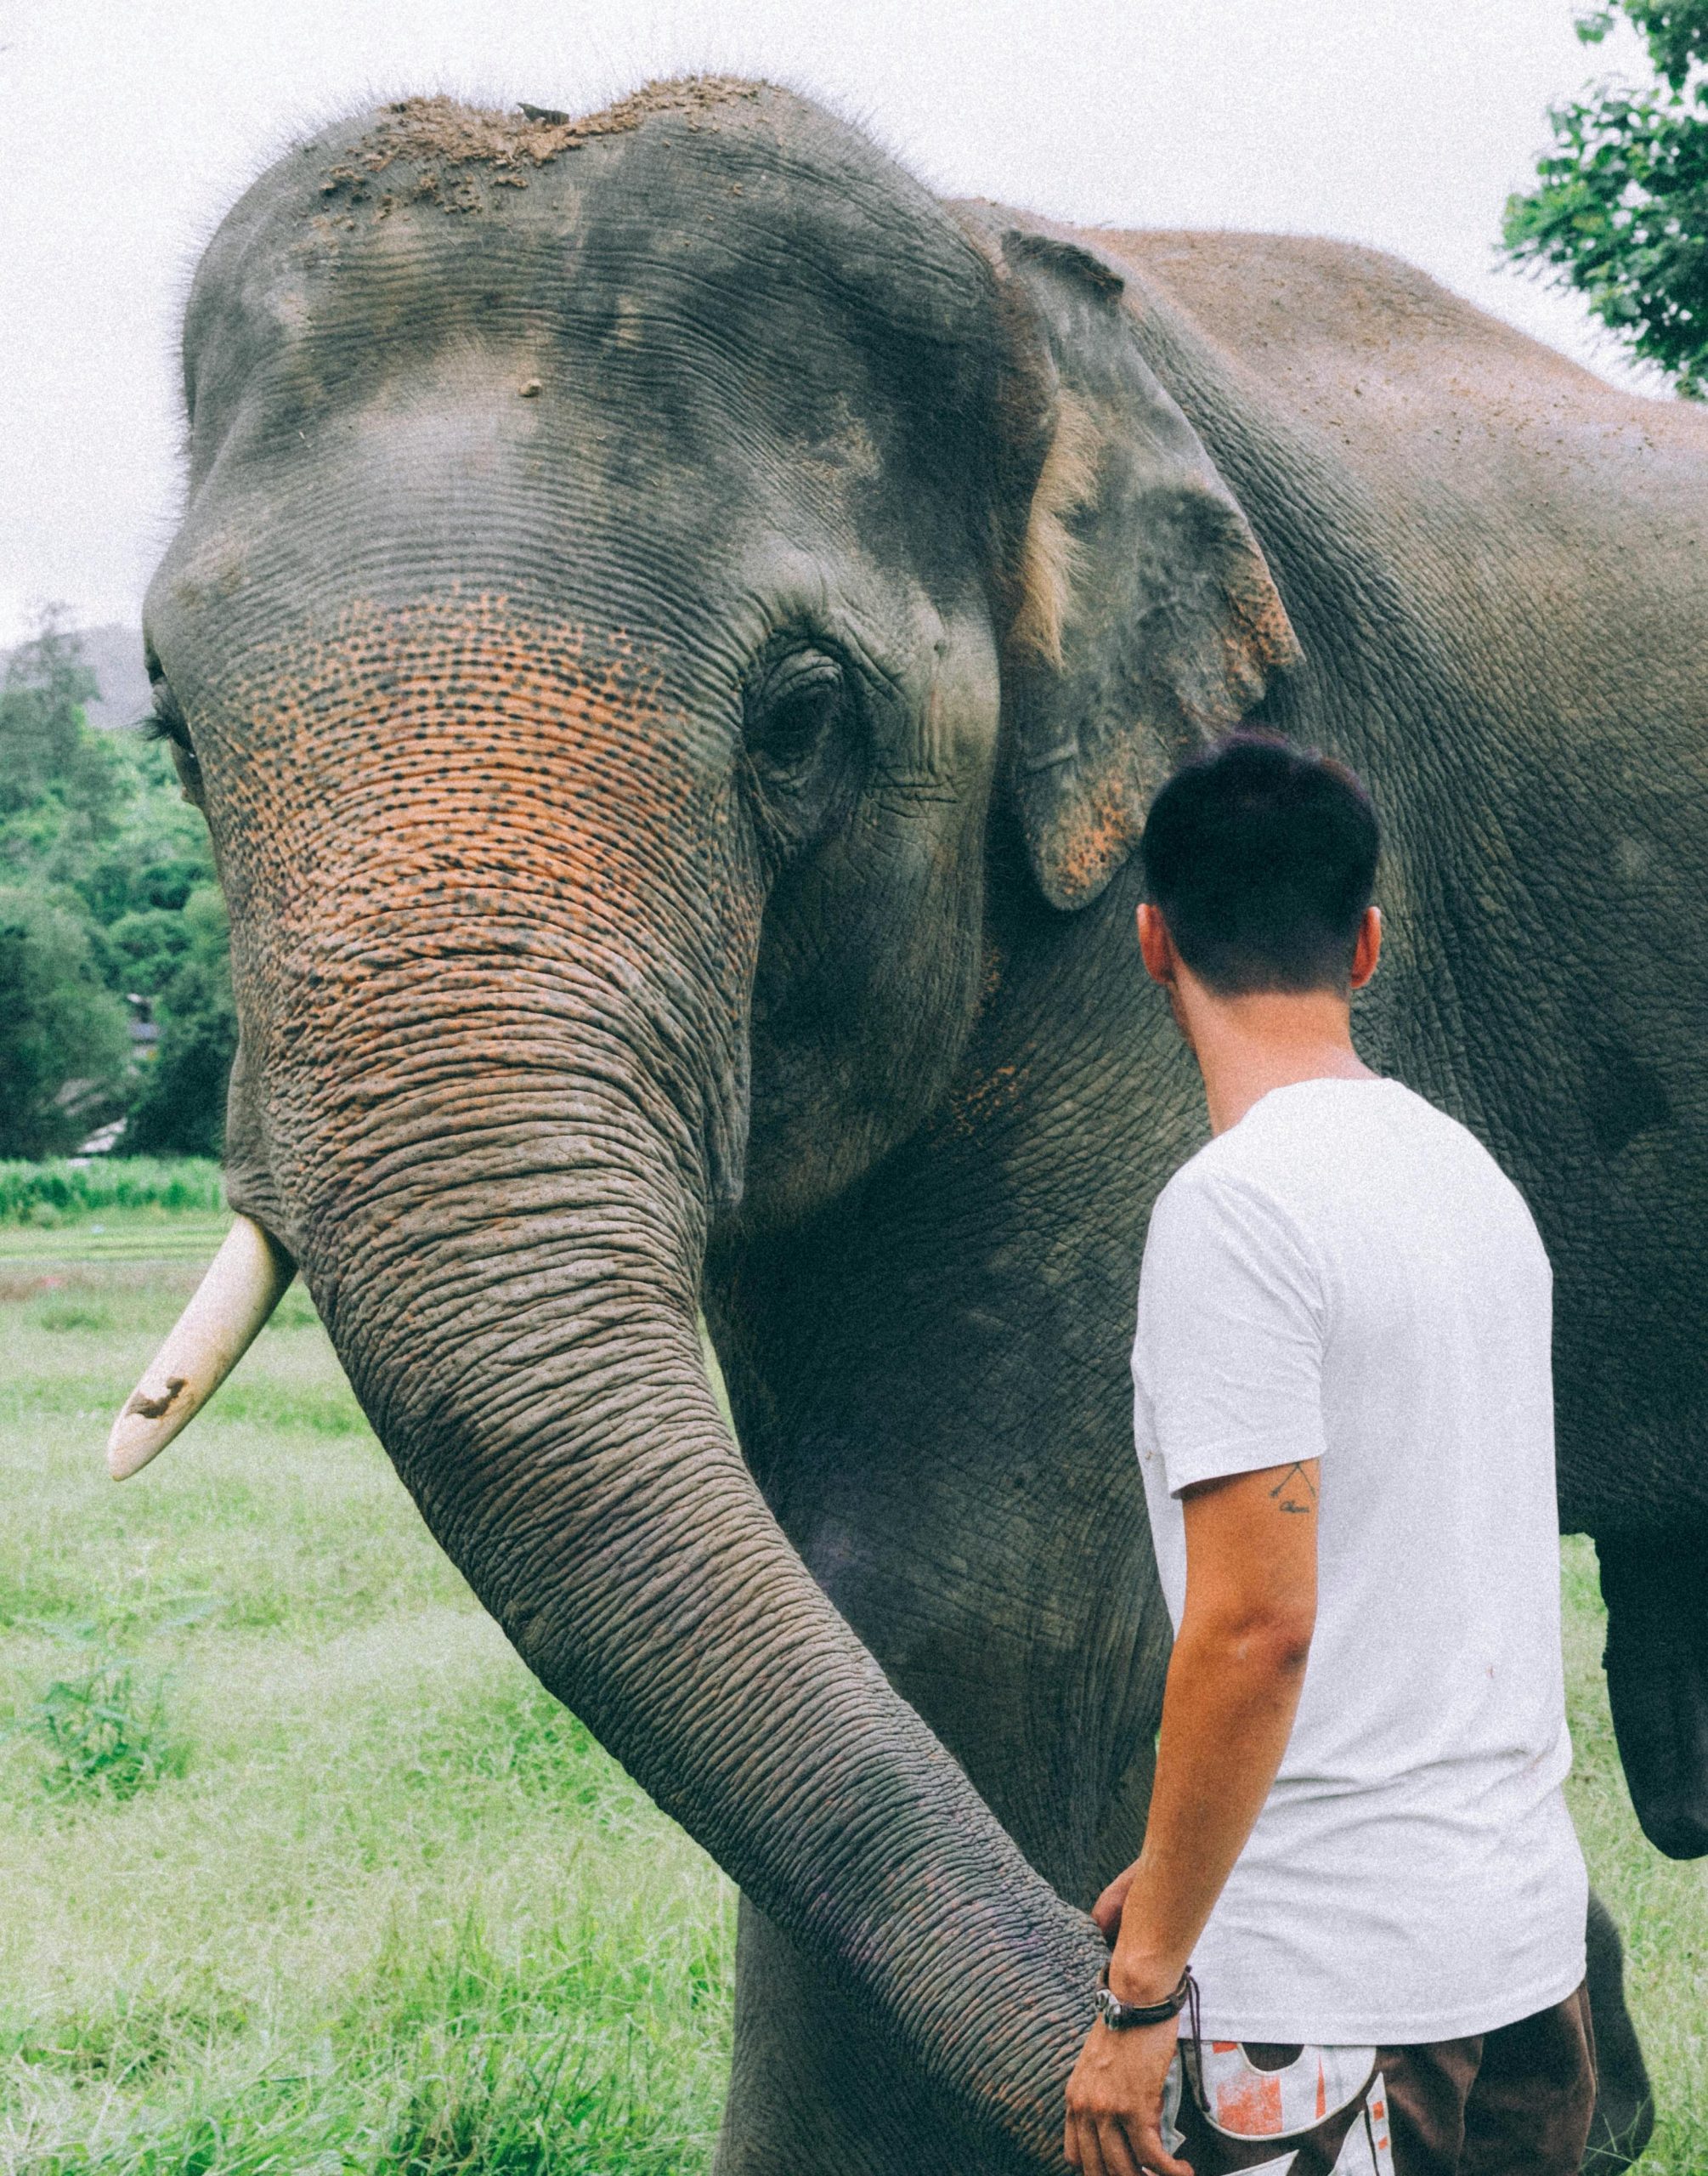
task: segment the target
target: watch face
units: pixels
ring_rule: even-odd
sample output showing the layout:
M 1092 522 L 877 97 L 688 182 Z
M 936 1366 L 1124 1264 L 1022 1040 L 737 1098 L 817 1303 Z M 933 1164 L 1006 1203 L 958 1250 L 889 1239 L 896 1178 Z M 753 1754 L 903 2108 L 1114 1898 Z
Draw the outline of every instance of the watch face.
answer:
M 1104 1986 L 1096 1990 L 1095 2004 L 1098 2014 L 1112 2030 L 1117 2027 L 1122 2005 L 1109 1988 Z

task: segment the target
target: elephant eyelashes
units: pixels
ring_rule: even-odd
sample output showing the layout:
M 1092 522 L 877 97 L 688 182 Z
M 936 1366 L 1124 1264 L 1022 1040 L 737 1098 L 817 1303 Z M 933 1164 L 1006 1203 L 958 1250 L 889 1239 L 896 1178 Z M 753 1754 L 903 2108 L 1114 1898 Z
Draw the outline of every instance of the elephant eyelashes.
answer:
M 148 660 L 155 706 L 144 728 L 147 739 L 167 741 L 184 797 L 199 805 L 201 798 L 201 778 L 199 760 L 195 756 L 183 712 L 152 658 Z
M 821 649 L 792 647 L 761 660 L 747 689 L 744 705 L 744 767 L 749 799 L 761 838 L 770 852 L 785 860 L 823 838 L 846 812 L 858 777 L 860 709 L 856 688 L 843 662 Z
M 768 669 L 749 700 L 746 744 L 755 767 L 768 779 L 784 785 L 804 772 L 819 752 L 829 734 L 848 709 L 849 695 L 843 668 L 834 660 L 818 653 L 795 654 Z

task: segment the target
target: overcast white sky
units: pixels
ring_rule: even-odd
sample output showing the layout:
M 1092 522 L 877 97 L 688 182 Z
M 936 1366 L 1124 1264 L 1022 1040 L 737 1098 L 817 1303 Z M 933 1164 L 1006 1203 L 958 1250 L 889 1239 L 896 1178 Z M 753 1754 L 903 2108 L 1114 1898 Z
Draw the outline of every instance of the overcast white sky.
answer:
M 651 74 L 707 65 L 772 75 L 821 94 L 857 116 L 942 191 L 995 196 L 1071 219 L 1287 230 L 1349 237 L 1399 252 L 1475 301 L 1617 378 L 1621 366 L 1575 303 L 1496 268 L 1493 246 L 1506 193 L 1531 178 L 1548 105 L 1598 73 L 1640 63 L 1635 40 L 1584 49 L 1571 31 L 1577 0 L 0 0 L 0 643 L 17 637 L 35 600 L 64 598 L 85 622 L 136 619 L 150 570 L 170 534 L 180 486 L 174 321 L 195 252 L 238 190 L 296 133 L 329 114 L 378 96 L 433 88 L 585 110 Z

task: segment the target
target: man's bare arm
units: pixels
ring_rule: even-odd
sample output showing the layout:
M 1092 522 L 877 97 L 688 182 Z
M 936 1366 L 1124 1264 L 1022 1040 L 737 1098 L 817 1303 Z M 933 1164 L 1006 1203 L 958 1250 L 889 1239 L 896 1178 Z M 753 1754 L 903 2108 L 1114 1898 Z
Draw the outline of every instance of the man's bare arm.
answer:
M 1106 1891 L 1094 1909 L 1100 1925 L 1115 1941 L 1109 1983 L 1125 2002 L 1156 2003 L 1173 1990 L 1275 1780 L 1296 1711 L 1315 1618 L 1318 1461 L 1309 1460 L 1202 1484 L 1183 1493 L 1188 1567 L 1185 1604 L 1167 1678 L 1157 1771 L 1141 1856 Z M 1162 2088 L 1174 2050 L 1174 2025 L 1114 2033 L 1095 2026 L 1068 2088 L 1067 2158 L 1093 2176 L 1125 2176 L 1141 2167 L 1176 2176 L 1185 2168 L 1164 2152 L 1157 2133 Z
M 1182 1495 L 1188 1562 L 1186 1601 L 1167 1679 L 1157 1768 L 1145 1842 L 1139 1861 L 1115 1886 L 1123 1893 L 1111 1912 L 1100 1898 L 1098 1916 L 1108 1933 L 1119 1913 L 1120 1934 L 1111 1969 L 1111 1986 L 1126 2001 L 1154 2001 L 1174 1985 L 1272 1786 L 1292 1725 L 1315 1620 L 1317 1460 L 1202 1484 Z

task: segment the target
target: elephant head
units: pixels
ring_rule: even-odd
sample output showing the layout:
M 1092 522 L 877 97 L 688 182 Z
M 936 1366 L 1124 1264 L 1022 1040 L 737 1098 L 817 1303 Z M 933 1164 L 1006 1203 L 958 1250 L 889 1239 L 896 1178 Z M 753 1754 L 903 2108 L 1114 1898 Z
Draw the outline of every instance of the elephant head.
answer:
M 995 2151 L 1046 2161 L 1101 1943 L 1028 1866 L 787 1545 L 720 1419 L 695 1334 L 708 1236 L 785 1228 L 856 1184 L 943 1100 L 990 983 L 986 876 L 993 836 L 1018 836 L 1049 913 L 1093 900 L 1133 846 L 1148 794 L 1184 742 L 1236 720 L 1292 652 L 1287 623 L 1247 524 L 1184 418 L 1144 365 L 1108 269 L 1058 239 L 939 204 L 854 132 L 789 94 L 748 83 L 667 83 L 580 123 L 412 100 L 358 119 L 290 153 L 234 209 L 205 255 L 187 311 L 189 500 L 146 614 L 160 719 L 211 827 L 230 915 L 241 1043 L 228 1136 L 231 1199 L 263 1232 L 192 1323 L 126 1424 L 133 1465 L 202 1399 L 296 1261 L 372 1424 L 433 1529 L 525 1658 L 803 1948 L 852 1987 Z

